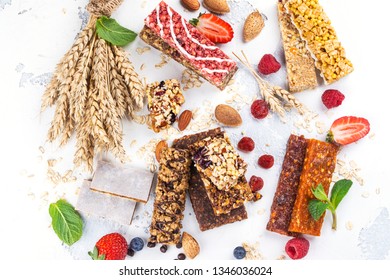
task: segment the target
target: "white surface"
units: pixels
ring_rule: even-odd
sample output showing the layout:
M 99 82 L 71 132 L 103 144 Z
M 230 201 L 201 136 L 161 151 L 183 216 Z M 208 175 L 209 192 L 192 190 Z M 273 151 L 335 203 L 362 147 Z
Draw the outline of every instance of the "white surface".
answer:
M 149 234 L 145 232 L 150 222 L 150 216 L 144 215 L 144 210 L 150 210 L 150 203 L 144 207 L 138 207 L 133 225 L 127 228 L 87 219 L 83 237 L 71 250 L 62 244 L 50 227 L 48 205 L 62 196 L 75 205 L 77 197 L 76 192 L 83 179 L 91 177 L 80 170 L 75 170 L 76 182 L 63 184 L 53 187 L 46 177 L 48 159 L 62 159 L 54 168 L 61 173 L 73 168 L 74 139 L 64 148 L 46 142 L 46 136 L 54 109 L 40 113 L 40 100 L 46 84 L 56 64 L 72 44 L 86 16 L 85 7 L 88 1 L 48 1 L 0 0 L 0 66 L 1 88 L 0 119 L 2 131 L 1 146 L 3 151 L 2 192 L 0 199 L 2 253 L 0 258 L 17 259 L 59 259 L 88 258 L 87 253 L 102 234 L 115 230 L 122 232 L 129 239 L 138 235 L 146 240 Z M 333 120 L 344 115 L 355 115 L 367 118 L 371 123 L 371 136 L 344 148 L 339 157 L 347 162 L 354 160 L 361 169 L 360 173 L 364 180 L 364 187 L 356 182 L 338 209 L 339 228 L 336 233 L 331 230 L 330 214 L 326 216 L 321 237 L 308 237 L 312 245 L 306 259 L 344 259 L 389 258 L 388 247 L 389 241 L 383 233 L 388 227 L 390 196 L 387 179 L 389 154 L 387 132 L 390 117 L 388 106 L 388 74 L 384 67 L 388 65 L 387 47 L 382 42 L 384 19 L 377 14 L 383 11 L 383 1 L 370 1 L 368 6 L 361 0 L 320 1 L 332 21 L 339 37 L 355 67 L 355 72 L 331 86 L 321 86 L 316 90 L 300 93 L 295 96 L 319 115 L 319 120 L 329 127 Z M 249 155 L 242 155 L 249 164 L 248 179 L 253 173 L 264 177 L 263 199 L 256 203 L 247 205 L 249 219 L 206 232 L 200 232 L 190 204 L 187 205 L 183 228 L 197 238 L 201 246 L 201 253 L 197 259 L 233 259 L 232 250 L 243 242 L 258 244 L 258 250 L 263 258 L 273 260 L 284 254 L 284 246 L 289 238 L 265 231 L 271 204 L 288 135 L 295 130 L 309 137 L 324 139 L 325 135 L 318 135 L 314 125 L 312 134 L 305 130 L 298 131 L 292 124 L 298 117 L 295 111 L 288 115 L 290 119 L 285 125 L 275 116 L 262 121 L 255 121 L 249 116 L 249 105 L 241 104 L 241 113 L 245 120 L 243 126 L 237 129 L 226 129 L 233 142 L 237 144 L 241 131 L 253 137 L 256 143 L 256 150 Z M 265 28 L 255 40 L 246 44 L 241 43 L 240 32 L 242 24 L 239 17 L 234 24 L 235 42 L 222 47 L 228 52 L 244 50 L 255 66 L 264 53 L 272 53 L 280 58 L 281 41 L 276 14 L 276 1 L 252 1 L 258 9 L 268 17 Z M 152 66 L 161 61 L 159 52 L 154 49 L 143 55 L 138 55 L 135 49 L 146 45 L 138 38 L 127 49 L 137 70 L 143 62 L 148 66 L 138 73 L 149 82 L 169 78 L 180 78 L 183 67 L 173 61 L 160 70 Z M 126 0 L 112 16 L 123 25 L 137 32 L 143 27 L 143 20 L 159 1 Z M 151 138 L 162 138 L 145 127 L 124 121 L 124 144 L 133 164 L 146 167 L 145 162 L 137 157 L 136 151 Z M 209 100 L 212 106 L 231 98 L 228 92 L 221 92 L 205 82 L 201 88 L 185 92 L 186 102 L 182 109 L 193 109 L 204 106 L 204 100 Z M 328 112 L 321 102 L 321 93 L 327 88 L 337 88 L 347 95 L 343 105 Z M 236 77 L 239 93 L 251 98 L 259 92 L 247 71 L 240 70 Z M 164 255 L 157 250 L 147 248 L 135 255 L 134 259 L 174 259 L 179 251 L 173 247 Z M 255 166 L 256 158 L 263 153 L 270 153 L 276 157 L 276 165 L 270 170 L 263 170 Z M 187 19 L 194 17 L 199 13 L 184 12 L 178 1 L 166 0 Z M 271 80 L 282 84 L 285 78 L 284 69 Z M 353 225 L 351 231 L 345 227 L 348 221 Z M 133 148 L 129 145 L 135 138 L 138 142 Z M 39 149 L 40 145 L 45 148 L 44 154 Z

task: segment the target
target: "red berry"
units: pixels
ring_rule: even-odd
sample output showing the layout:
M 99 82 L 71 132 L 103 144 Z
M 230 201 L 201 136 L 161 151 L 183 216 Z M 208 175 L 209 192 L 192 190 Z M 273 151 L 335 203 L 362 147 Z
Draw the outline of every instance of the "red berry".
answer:
M 249 152 L 254 150 L 255 146 L 255 144 L 253 140 L 249 137 L 243 137 L 238 143 L 238 149 L 245 152 Z
M 288 256 L 292 259 L 297 260 L 295 259 L 300 259 L 306 256 L 308 252 L 310 245 L 309 241 L 306 239 L 302 237 L 297 237 L 292 239 L 291 239 L 286 243 L 285 250 Z
M 251 113 L 255 119 L 261 119 L 265 118 L 268 115 L 269 111 L 268 104 L 263 100 L 256 100 L 252 103 L 251 108 Z
M 128 246 L 126 239 L 122 235 L 118 233 L 112 233 L 105 235 L 99 239 L 95 246 L 96 250 L 88 254 L 94 259 L 117 260 L 124 260 L 127 254 Z
M 252 192 L 256 192 L 262 189 L 264 185 L 264 182 L 262 178 L 254 175 L 250 178 L 249 184 L 251 188 Z
M 270 54 L 265 54 L 261 59 L 258 65 L 258 69 L 260 73 L 264 75 L 268 75 L 276 72 L 281 68 L 281 64 L 278 62 L 274 56 Z
M 262 167 L 267 169 L 271 168 L 274 164 L 274 157 L 271 155 L 263 155 L 259 157 L 258 161 L 258 165 Z
M 345 98 L 345 97 L 340 91 L 332 89 L 328 89 L 330 90 L 326 90 L 322 95 L 322 101 L 325 106 L 329 109 L 340 106 Z

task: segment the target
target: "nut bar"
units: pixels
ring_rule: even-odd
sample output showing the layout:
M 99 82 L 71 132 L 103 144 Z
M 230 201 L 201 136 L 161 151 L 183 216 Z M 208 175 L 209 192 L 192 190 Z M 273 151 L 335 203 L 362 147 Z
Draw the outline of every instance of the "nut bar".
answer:
M 279 24 L 281 32 L 286 63 L 288 83 L 290 92 L 299 92 L 308 89 L 312 89 L 318 86 L 315 64 L 314 60 L 306 47 L 305 41 L 301 39 L 299 32 L 291 21 L 291 17 L 287 13 L 284 4 L 287 0 L 279 0 L 278 7 L 278 14 Z
M 323 10 L 318 0 L 287 0 L 285 5 L 287 12 L 291 15 L 292 21 L 299 31 L 302 37 L 306 42 L 308 48 L 316 60 L 315 65 L 320 71 L 322 76 L 327 84 L 334 82 L 345 76 L 353 71 L 352 63 L 346 58 L 345 51 L 338 39 L 336 35 L 335 29 L 331 26 L 331 22 Z
M 188 187 L 190 163 L 190 158 L 188 151 L 170 148 L 167 148 L 162 151 L 161 155 L 160 166 L 156 188 L 156 197 L 154 203 L 154 207 L 151 226 L 150 227 L 150 234 L 149 243 L 177 244 L 180 240 L 182 224 L 181 222 L 184 216 L 183 213 L 185 207 L 186 191 Z
M 291 218 L 300 180 L 300 177 L 302 170 L 306 153 L 307 141 L 303 136 L 290 135 L 287 145 L 281 172 L 271 208 L 270 218 L 267 225 L 266 229 L 270 231 L 285 235 L 293 235 L 288 229 L 290 224 Z
M 312 192 L 312 188 L 322 184 L 326 193 L 328 193 L 333 174 L 336 164 L 338 149 L 336 145 L 314 139 L 309 139 L 307 145 L 306 154 L 298 188 L 297 196 L 295 202 L 289 227 L 289 231 L 293 232 L 319 236 L 321 231 L 322 224 L 324 219 L 324 215 L 317 221 L 314 220 L 309 213 L 308 206 L 310 200 L 315 198 Z
M 151 123 L 152 129 L 156 132 L 160 132 L 161 130 L 169 128 L 176 120 L 176 118 L 180 110 L 181 106 L 184 102 L 184 97 L 180 88 L 180 83 L 174 79 L 151 83 L 147 87 L 148 108 L 150 113 Z
M 229 58 L 225 53 L 180 15 L 162 0 L 158 5 L 145 20 L 145 25 L 140 34 L 140 38 L 148 44 L 168 55 L 186 67 L 192 70 L 215 86 L 222 90 L 226 87 L 233 76 L 238 69 L 236 62 Z
M 203 231 L 218 227 L 223 225 L 247 219 L 247 213 L 244 205 L 241 206 L 230 211 L 229 213 L 225 214 L 216 215 L 214 211 L 213 206 L 206 191 L 204 183 L 200 174 L 195 166 L 191 166 L 191 170 L 190 185 L 188 190 L 191 202 L 201 231 Z M 196 152 L 194 144 L 206 138 L 224 138 L 224 132 L 219 128 L 218 128 L 192 135 L 187 135 L 181 138 L 174 140 L 173 147 L 185 149 L 188 149 L 192 155 Z

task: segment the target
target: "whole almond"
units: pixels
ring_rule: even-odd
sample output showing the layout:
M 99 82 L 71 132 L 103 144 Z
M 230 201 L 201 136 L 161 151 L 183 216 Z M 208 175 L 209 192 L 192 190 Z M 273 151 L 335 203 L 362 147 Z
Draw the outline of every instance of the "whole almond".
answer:
M 252 40 L 259 35 L 262 30 L 264 26 L 264 20 L 262 16 L 258 10 L 257 10 L 253 12 L 247 17 L 247 18 L 244 25 L 243 35 L 245 43 L 246 42 L 248 42 Z
M 216 107 L 215 112 L 215 118 L 222 124 L 226 126 L 235 127 L 239 127 L 242 123 L 242 119 L 240 115 L 235 109 L 230 106 L 223 104 L 221 104 Z
M 183 232 L 182 239 L 182 244 L 185 255 L 192 259 L 196 257 L 199 253 L 200 251 L 200 247 L 196 239 L 186 232 Z
M 193 113 L 189 110 L 185 110 L 180 116 L 178 120 L 178 127 L 180 131 L 182 131 L 186 129 L 190 122 L 192 118 Z
M 162 150 L 168 147 L 168 145 L 166 141 L 165 140 L 161 140 L 156 146 L 155 151 L 155 155 L 157 162 L 160 162 L 161 154 Z
M 228 4 L 226 0 L 204 0 L 203 2 L 203 6 L 210 11 L 219 14 L 225 14 L 230 12 L 230 9 Z
M 191 11 L 195 11 L 199 9 L 200 8 L 200 4 L 198 0 L 181 0 L 182 5 L 186 8 Z

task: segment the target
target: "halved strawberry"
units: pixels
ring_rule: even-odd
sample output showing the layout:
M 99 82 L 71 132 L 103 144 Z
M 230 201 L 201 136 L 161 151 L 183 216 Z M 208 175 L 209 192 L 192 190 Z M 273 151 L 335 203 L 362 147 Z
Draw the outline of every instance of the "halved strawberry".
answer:
M 340 145 L 346 145 L 357 141 L 365 136 L 369 133 L 370 129 L 370 124 L 367 119 L 359 117 L 351 116 L 344 116 L 334 121 L 327 135 L 327 141 L 330 142 L 336 143 Z
M 218 17 L 213 14 L 209 13 L 200 14 L 198 18 L 195 18 L 189 21 L 195 27 L 214 43 L 226 43 L 231 41 L 234 35 L 234 32 L 230 24 Z

